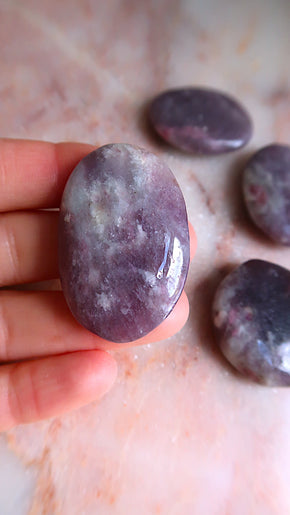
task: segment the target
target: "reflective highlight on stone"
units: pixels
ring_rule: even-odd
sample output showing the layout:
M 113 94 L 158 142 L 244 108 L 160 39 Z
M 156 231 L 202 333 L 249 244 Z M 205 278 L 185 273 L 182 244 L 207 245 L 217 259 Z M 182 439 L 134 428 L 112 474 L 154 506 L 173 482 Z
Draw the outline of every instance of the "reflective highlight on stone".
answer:
M 243 188 L 245 201 L 247 209 L 254 223 L 267 235 L 276 242 L 290 246 L 290 146 L 273 144 L 263 148 L 253 155 L 246 167 L 243 176 Z
M 65 297 L 74 316 L 84 327 L 108 340 L 116 342 L 129 342 L 144 336 L 155 328 L 168 316 L 182 292 L 189 266 L 189 235 L 186 209 L 182 193 L 170 169 L 154 155 L 145 150 L 125 144 L 111 144 L 100 148 L 85 157 L 74 170 L 66 185 L 61 204 L 59 231 L 59 264 L 61 281 Z
M 235 368 L 250 378 L 258 382 L 275 386 L 290 386 L 290 272 L 286 269 L 274 264 L 259 260 L 252 260 L 243 264 L 227 276 L 218 287 L 213 304 L 214 323 L 217 330 L 218 341 L 224 355 Z
M 203 154 L 220 154 L 238 149 L 245 145 L 251 137 L 253 132 L 252 123 L 249 115 L 239 102 L 228 95 L 215 90 L 204 88 L 187 88 L 166 91 L 157 96 L 150 105 L 149 115 L 151 122 L 157 133 L 166 141 L 176 147 L 187 152 Z

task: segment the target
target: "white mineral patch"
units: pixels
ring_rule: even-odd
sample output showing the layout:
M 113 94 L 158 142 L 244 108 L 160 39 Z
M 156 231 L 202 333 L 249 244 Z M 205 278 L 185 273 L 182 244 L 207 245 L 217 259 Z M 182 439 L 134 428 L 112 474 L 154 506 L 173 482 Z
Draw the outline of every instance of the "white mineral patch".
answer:
M 280 194 L 274 183 L 274 179 L 273 174 L 264 169 L 266 168 L 260 164 L 256 164 L 255 167 L 248 169 L 248 184 L 262 186 L 265 192 L 271 193 L 267 197 L 267 202 L 263 203 L 257 203 L 255 193 L 251 194 L 250 188 L 247 188 L 247 196 L 250 202 L 255 202 L 255 209 L 258 210 L 261 215 L 269 212 L 273 213 L 283 211 L 284 203 L 283 198 Z
M 90 217 L 93 222 L 94 230 L 99 237 L 103 236 L 107 227 L 113 223 L 120 228 L 123 216 L 128 210 L 130 206 L 128 193 L 124 185 L 120 180 L 110 176 L 105 183 L 101 185 L 97 182 L 91 187 L 89 195 L 90 199 L 89 207 Z M 114 199 L 113 205 L 113 209 L 109 209 L 105 202 L 102 207 L 102 197 Z M 96 195 L 95 190 L 97 193 L 97 197 Z
M 84 167 L 82 163 L 79 163 L 78 167 L 74 170 L 67 182 L 64 192 L 62 200 L 62 204 L 61 208 L 65 211 L 72 212 L 76 214 L 82 211 L 84 205 L 86 205 L 88 201 L 88 194 L 87 190 L 83 187 L 84 183 Z
M 225 322 L 227 319 L 227 311 L 223 310 L 221 310 L 217 312 L 214 318 L 214 325 L 218 328 L 222 327 Z
M 104 233 L 105 229 L 111 218 L 107 210 L 101 209 L 97 204 L 93 203 L 91 203 L 89 207 L 91 219 L 93 220 L 94 224 L 94 229 L 99 233 L 97 234 L 101 235 Z
M 231 286 L 233 282 L 232 275 L 224 278 L 219 287 L 217 291 L 217 294 L 214 301 L 214 310 L 218 312 L 222 312 L 222 311 L 227 313 L 230 309 L 231 303 L 234 296 L 236 292 L 235 286 Z M 233 275 L 236 272 L 232 272 Z M 216 326 L 219 327 L 221 326 Z
M 68 223 L 70 222 L 71 218 L 71 214 L 69 214 L 67 213 L 64 218 L 64 221 Z
M 282 370 L 288 373 L 290 373 L 290 342 L 285 342 L 278 347 L 277 352 L 279 356 L 281 359 L 281 363 L 279 367 L 281 371 Z
M 143 189 L 147 182 L 149 182 L 154 166 L 158 166 L 156 162 L 157 158 L 153 155 L 146 152 L 140 152 L 140 149 L 136 149 L 130 146 L 126 146 L 127 151 L 129 151 L 131 165 L 133 169 L 133 177 L 134 185 L 138 190 Z
M 153 287 L 156 283 L 156 277 L 153 273 L 149 271 L 143 270 L 142 273 L 145 280 L 150 286 L 151 287 Z
M 137 232 L 135 240 L 135 243 L 138 245 L 143 244 L 147 237 L 147 234 L 145 230 L 144 232 L 142 225 L 138 223 L 137 224 Z
M 92 267 L 91 267 L 89 271 L 88 282 L 94 285 L 97 285 L 100 280 L 100 271 Z
M 107 311 L 111 309 L 112 301 L 112 300 L 111 296 L 104 293 L 100 293 L 102 294 L 98 294 L 97 298 L 98 306 L 104 309 L 104 311 Z
M 237 334 L 238 337 L 250 340 L 252 336 L 253 331 L 252 328 L 251 323 L 246 321 L 242 315 L 243 315 L 242 311 L 241 310 L 238 317 L 240 321 L 239 323 L 240 325 L 236 328 Z

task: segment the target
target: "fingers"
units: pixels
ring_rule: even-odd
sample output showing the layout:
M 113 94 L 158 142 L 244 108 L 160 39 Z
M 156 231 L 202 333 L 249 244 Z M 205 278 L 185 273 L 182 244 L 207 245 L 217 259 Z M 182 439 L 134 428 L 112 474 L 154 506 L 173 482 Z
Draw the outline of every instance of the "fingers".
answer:
M 102 349 L 118 349 L 126 345 L 108 342 L 83 328 L 73 317 L 64 299 L 62 292 L 54 291 L 41 292 L 37 291 L 12 291 L 0 291 L 0 361 L 4 362 L 52 355 L 79 350 Z M 181 329 L 187 320 L 189 310 L 187 296 L 183 293 L 172 312 L 157 329 L 145 337 L 129 345 L 133 345 L 153 342 L 170 337 Z
M 44 280 L 58 277 L 57 252 L 57 235 L 58 213 L 44 211 L 40 212 L 21 212 L 3 213 L 0 217 L 0 287 L 3 286 Z
M 35 141 L 0 139 L 0 211 L 9 211 L 23 209 L 58 207 L 65 184 L 71 172 L 80 160 L 95 148 L 90 145 L 75 143 L 61 143 L 57 144 Z
M 109 390 L 116 378 L 117 368 L 115 360 L 108 354 L 102 351 L 84 351 L 42 359 L 34 361 L 0 366 L 0 431 L 6 430 L 13 426 L 18 424 L 31 422 L 59 415 L 88 403 L 101 397 Z

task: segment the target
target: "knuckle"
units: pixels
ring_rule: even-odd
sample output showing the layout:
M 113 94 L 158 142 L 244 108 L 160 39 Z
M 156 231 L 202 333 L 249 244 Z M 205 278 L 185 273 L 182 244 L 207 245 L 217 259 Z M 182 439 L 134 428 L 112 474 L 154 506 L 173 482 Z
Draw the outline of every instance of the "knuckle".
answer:
M 17 153 L 15 150 L 15 142 L 12 140 L 1 139 L 0 144 L 0 195 L 1 205 L 0 210 L 5 211 L 9 205 L 14 196 L 13 192 L 15 187 L 15 183 L 11 178 L 14 174 L 18 167 L 17 159 Z
M 21 262 L 20 256 L 14 229 L 14 225 L 11 221 L 10 216 L 2 215 L 1 226 L 1 246 L 4 252 L 3 261 L 5 266 L 4 271 L 7 266 L 5 277 L 2 278 L 2 282 L 20 280 Z
M 9 361 L 9 350 L 10 330 L 8 321 L 8 317 L 6 315 L 5 304 L 3 300 L 3 295 L 0 294 L 0 362 L 3 361 Z
M 20 363 L 13 366 L 10 373 L 9 396 L 9 401 L 11 417 L 17 424 L 37 420 L 42 417 L 39 403 L 39 397 L 37 385 L 37 380 L 35 372 L 35 368 L 32 363 L 29 367 Z
M 9 180 L 11 167 L 13 164 L 15 154 L 13 153 L 11 145 L 7 145 L 4 141 L 1 141 L 0 146 L 0 183 L 1 191 L 5 191 L 7 194 L 7 185 L 9 184 Z

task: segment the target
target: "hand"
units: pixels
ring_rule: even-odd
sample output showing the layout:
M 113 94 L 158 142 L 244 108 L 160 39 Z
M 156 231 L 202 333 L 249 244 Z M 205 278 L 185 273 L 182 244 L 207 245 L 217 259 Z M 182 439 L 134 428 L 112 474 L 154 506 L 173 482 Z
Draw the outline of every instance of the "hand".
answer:
M 120 349 L 120 345 L 110 343 L 89 332 L 77 323 L 71 314 L 60 291 L 22 291 L 15 289 L 6 290 L 2 287 L 58 278 L 57 253 L 57 235 L 58 211 L 43 211 L 43 208 L 58 208 L 67 178 L 78 162 L 95 148 L 89 145 L 76 143 L 51 143 L 5 139 L 0 141 L 0 241 L 0 339 L 0 432 L 12 426 L 54 416 L 79 407 L 103 396 L 111 387 L 116 377 L 117 367 L 115 359 L 103 349 Z M 145 337 L 129 345 L 149 343 L 167 338 L 180 330 L 187 320 L 189 310 L 187 297 L 184 292 L 171 314 L 161 325 Z M 196 246 L 194 231 L 190 228 L 192 254 Z

